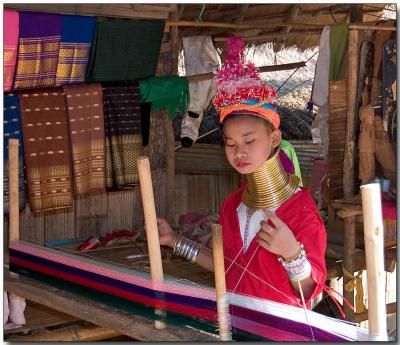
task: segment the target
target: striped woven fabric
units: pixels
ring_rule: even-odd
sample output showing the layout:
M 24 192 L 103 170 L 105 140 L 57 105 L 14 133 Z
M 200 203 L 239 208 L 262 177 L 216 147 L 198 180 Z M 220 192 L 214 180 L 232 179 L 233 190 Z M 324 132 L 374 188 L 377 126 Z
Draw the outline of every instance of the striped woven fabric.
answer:
M 81 195 L 99 192 L 105 192 L 105 147 L 104 124 L 103 103 L 102 88 L 100 84 L 88 84 L 86 85 L 64 86 L 67 103 L 70 140 L 72 148 L 72 159 L 75 191 L 76 195 Z
M 180 315 L 200 321 L 195 325 L 202 331 L 201 327 L 216 323 L 218 318 L 217 312 L 216 293 L 214 289 L 167 276 L 163 282 L 152 283 L 150 272 L 140 271 L 125 267 L 123 265 L 97 261 L 93 258 L 85 257 L 20 241 L 11 241 L 10 246 L 10 271 L 55 284 L 57 287 L 81 293 L 86 297 L 102 301 L 114 302 L 113 307 L 137 314 L 139 310 L 138 305 L 167 310 L 167 320 L 174 315 Z M 371 340 L 366 330 L 344 321 L 334 319 L 307 310 L 307 317 L 301 308 L 233 293 L 228 294 L 231 327 L 235 335 L 237 330 L 248 332 L 248 338 L 254 336 L 275 341 L 348 341 L 355 340 L 364 341 Z
M 17 57 L 18 40 L 19 32 L 19 15 L 18 11 L 6 9 L 4 9 L 4 29 L 5 27 L 3 38 L 4 42 L 4 50 L 3 54 L 4 62 L 3 81 L 4 91 L 11 91 L 12 89 L 13 80 Z
M 72 168 L 66 117 L 65 102 L 65 96 L 62 88 L 46 88 L 19 93 L 21 108 L 22 129 L 27 180 L 31 211 L 37 212 L 69 207 L 73 204 L 71 173 Z
M 4 150 L 3 173 L 3 199 L 4 215 L 8 215 L 9 211 L 9 182 L 8 175 L 9 177 L 8 164 L 8 145 L 9 139 L 19 139 L 19 150 L 18 154 L 19 158 L 18 174 L 19 178 L 19 209 L 22 210 L 25 208 L 25 184 L 24 165 L 23 154 L 22 137 L 20 113 L 20 105 L 19 98 L 14 94 L 10 93 L 4 95 L 4 117 L 3 121 L 4 125 Z
M 95 21 L 94 17 L 64 15 L 62 21 L 62 29 L 56 77 L 56 86 L 75 84 L 84 82 L 93 35 L 95 25 Z
M 19 41 L 16 72 L 14 85 L 14 89 L 20 89 L 42 87 L 55 86 L 57 65 L 61 35 L 62 19 L 62 15 L 56 14 L 29 12 L 20 12 L 20 22 Z
M 108 190 L 131 188 L 139 183 L 137 167 L 137 158 L 142 155 L 143 151 L 142 139 L 141 110 L 139 102 L 139 83 L 135 81 L 127 84 L 113 85 L 103 85 L 104 112 L 105 120 L 106 152 L 106 185 Z

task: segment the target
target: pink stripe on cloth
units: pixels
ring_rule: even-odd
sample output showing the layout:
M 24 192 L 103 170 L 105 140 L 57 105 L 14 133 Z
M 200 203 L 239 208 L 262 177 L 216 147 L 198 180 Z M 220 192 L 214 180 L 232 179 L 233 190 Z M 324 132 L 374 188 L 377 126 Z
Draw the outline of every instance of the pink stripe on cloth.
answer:
M 3 16 L 4 24 L 3 22 L 4 27 L 3 40 L 4 45 L 3 64 L 4 62 L 3 79 L 4 91 L 11 91 L 12 89 L 13 80 L 17 57 L 18 40 L 19 32 L 19 15 L 18 11 L 6 9 L 4 9 L 4 18 Z
M 139 277 L 132 274 L 110 269 L 109 267 L 103 267 L 99 265 L 78 259 L 80 257 L 76 255 L 77 259 L 70 257 L 74 254 L 64 253 L 59 255 L 57 251 L 35 245 L 22 242 L 10 241 L 9 248 L 16 250 L 55 262 L 81 269 L 108 277 L 155 290 L 162 291 L 211 300 L 215 301 L 215 290 L 210 288 L 210 289 L 194 287 L 186 284 L 179 285 L 166 282 L 155 284 L 149 279 Z

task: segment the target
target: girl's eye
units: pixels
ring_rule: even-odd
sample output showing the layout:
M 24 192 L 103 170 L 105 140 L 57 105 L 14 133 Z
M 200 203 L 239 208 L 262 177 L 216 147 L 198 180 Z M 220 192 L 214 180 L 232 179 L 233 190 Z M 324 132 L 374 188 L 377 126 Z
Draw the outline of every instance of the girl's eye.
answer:
M 253 140 L 245 142 L 246 144 L 250 144 L 254 142 L 255 140 L 254 138 Z
M 234 147 L 235 145 L 234 144 L 230 144 L 226 143 L 225 146 L 230 147 Z

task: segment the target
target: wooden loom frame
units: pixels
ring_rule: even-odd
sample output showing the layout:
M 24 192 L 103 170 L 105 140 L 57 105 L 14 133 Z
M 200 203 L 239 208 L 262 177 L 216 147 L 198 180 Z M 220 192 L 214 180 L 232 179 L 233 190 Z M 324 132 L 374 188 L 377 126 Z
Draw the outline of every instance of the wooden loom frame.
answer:
M 10 156 L 10 203 L 10 242 L 15 242 L 19 240 L 19 226 L 18 219 L 19 215 L 18 200 L 18 140 L 11 139 L 9 144 Z M 153 201 L 153 206 L 151 205 L 144 206 L 146 223 L 146 231 L 149 235 L 148 227 L 153 229 L 149 231 L 156 232 L 156 236 L 158 241 L 158 232 L 156 222 L 154 227 L 155 213 L 151 214 L 151 208 L 154 207 L 154 198 Z M 220 330 L 223 330 L 225 333 L 220 332 L 221 339 L 229 339 L 226 332 L 227 329 L 226 324 L 220 324 Z M 145 174 L 150 175 L 150 170 L 147 158 L 139 160 L 141 166 L 144 161 L 145 169 Z M 161 275 L 154 275 L 152 269 L 152 275 L 153 285 L 161 284 Z M 217 290 L 215 298 L 225 294 L 224 285 Z M 151 186 L 151 177 L 147 176 L 148 180 L 143 182 L 143 186 Z M 146 194 L 151 203 L 152 193 L 142 193 L 142 195 Z M 221 281 L 225 278 L 220 276 L 216 278 L 221 287 Z M 223 266 L 222 269 L 215 270 L 223 274 L 224 274 Z M 218 314 L 222 315 L 223 309 L 219 309 Z M 25 245 L 22 242 L 19 246 L 17 242 L 16 247 Z M 162 322 L 161 323 L 160 330 L 164 328 Z M 159 252 L 159 242 L 158 244 L 158 254 Z M 150 215 L 146 216 L 150 211 Z M 293 307 L 292 308 L 298 309 L 300 308 Z M 296 310 L 292 309 L 293 313 Z M 149 250 L 151 245 L 149 243 Z M 275 340 L 280 340 L 279 338 Z

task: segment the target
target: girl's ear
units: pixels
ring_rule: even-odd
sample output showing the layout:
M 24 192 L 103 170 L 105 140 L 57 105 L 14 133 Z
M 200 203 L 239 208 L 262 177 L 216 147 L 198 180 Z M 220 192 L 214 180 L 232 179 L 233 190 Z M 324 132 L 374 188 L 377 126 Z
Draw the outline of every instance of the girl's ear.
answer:
M 275 148 L 279 146 L 281 139 L 282 135 L 280 130 L 278 129 L 274 130 L 273 130 L 271 134 L 272 142 L 272 146 Z

